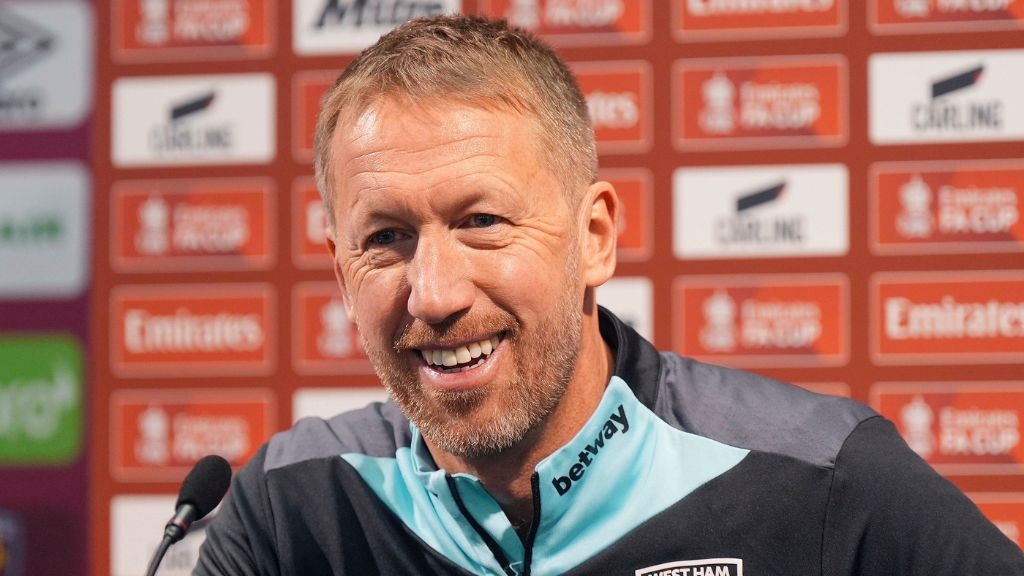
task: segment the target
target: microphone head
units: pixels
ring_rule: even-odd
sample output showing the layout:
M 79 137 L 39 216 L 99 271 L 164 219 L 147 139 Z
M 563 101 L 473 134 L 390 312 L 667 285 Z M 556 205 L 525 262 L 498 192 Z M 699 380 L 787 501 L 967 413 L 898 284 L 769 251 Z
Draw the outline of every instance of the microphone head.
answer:
M 222 457 L 218 455 L 208 455 L 199 460 L 183 481 L 175 507 L 177 509 L 186 504 L 190 504 L 196 508 L 196 520 L 202 518 L 215 508 L 227 492 L 230 483 L 232 472 L 229 463 Z

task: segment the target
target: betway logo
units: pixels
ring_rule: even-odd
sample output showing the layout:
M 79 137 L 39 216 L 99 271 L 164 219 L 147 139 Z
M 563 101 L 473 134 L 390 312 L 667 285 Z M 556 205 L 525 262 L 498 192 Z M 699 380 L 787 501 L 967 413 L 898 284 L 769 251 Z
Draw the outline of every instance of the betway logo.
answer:
M 621 403 L 615 412 L 611 413 L 591 445 L 587 444 L 579 454 L 579 461 L 571 466 L 565 475 L 552 477 L 552 483 L 561 497 L 570 491 L 575 482 L 581 480 L 588 467 L 592 464 L 604 446 L 605 441 L 612 439 L 619 432 L 625 434 L 629 429 L 629 423 L 625 413 L 624 407 Z
M 324 5 L 314 25 L 318 29 L 330 24 L 345 24 L 357 27 L 366 25 L 383 26 L 396 26 L 404 22 L 417 17 L 435 15 L 444 12 L 443 2 L 431 0 L 426 1 L 404 0 L 327 0 Z

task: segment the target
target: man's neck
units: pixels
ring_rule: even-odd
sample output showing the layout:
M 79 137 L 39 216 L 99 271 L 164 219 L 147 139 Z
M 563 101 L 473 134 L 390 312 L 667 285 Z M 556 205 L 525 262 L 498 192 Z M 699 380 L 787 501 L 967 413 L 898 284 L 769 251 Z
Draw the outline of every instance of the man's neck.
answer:
M 533 520 L 532 474 L 539 462 L 566 444 L 579 432 L 598 406 L 608 382 L 614 372 L 614 354 L 596 330 L 582 344 L 576 371 L 559 404 L 548 418 L 516 445 L 498 454 L 479 458 L 466 458 L 444 452 L 427 443 L 436 464 L 450 473 L 467 473 L 477 477 L 500 505 L 524 542 Z

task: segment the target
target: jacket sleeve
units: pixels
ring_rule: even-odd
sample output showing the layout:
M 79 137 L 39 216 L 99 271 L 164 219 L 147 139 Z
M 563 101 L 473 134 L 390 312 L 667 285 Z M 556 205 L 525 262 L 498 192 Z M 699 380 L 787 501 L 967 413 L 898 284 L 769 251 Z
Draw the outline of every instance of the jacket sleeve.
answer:
M 207 527 L 193 576 L 241 576 L 278 575 L 278 564 L 275 553 L 276 547 L 273 536 L 273 519 L 263 474 L 266 446 L 263 446 L 244 468 L 233 478 L 230 490 L 216 516 Z
M 823 545 L 824 574 L 859 576 L 885 575 L 894 576 L 959 576 L 970 574 L 1024 575 L 1024 553 L 996 528 L 963 493 L 936 472 L 906 445 L 891 422 L 877 416 L 861 422 L 848 438 L 837 456 L 827 512 Z

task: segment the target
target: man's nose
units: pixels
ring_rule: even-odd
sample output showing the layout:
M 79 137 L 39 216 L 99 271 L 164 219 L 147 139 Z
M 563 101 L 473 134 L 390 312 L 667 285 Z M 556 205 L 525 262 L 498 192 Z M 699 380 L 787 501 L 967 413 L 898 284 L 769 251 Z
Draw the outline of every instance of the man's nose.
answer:
M 475 298 L 475 287 L 471 278 L 471 267 L 456 247 L 450 244 L 450 239 L 419 236 L 415 254 L 407 269 L 407 273 L 410 291 L 408 302 L 408 311 L 414 317 L 429 324 L 441 323 L 449 318 L 470 308 Z

